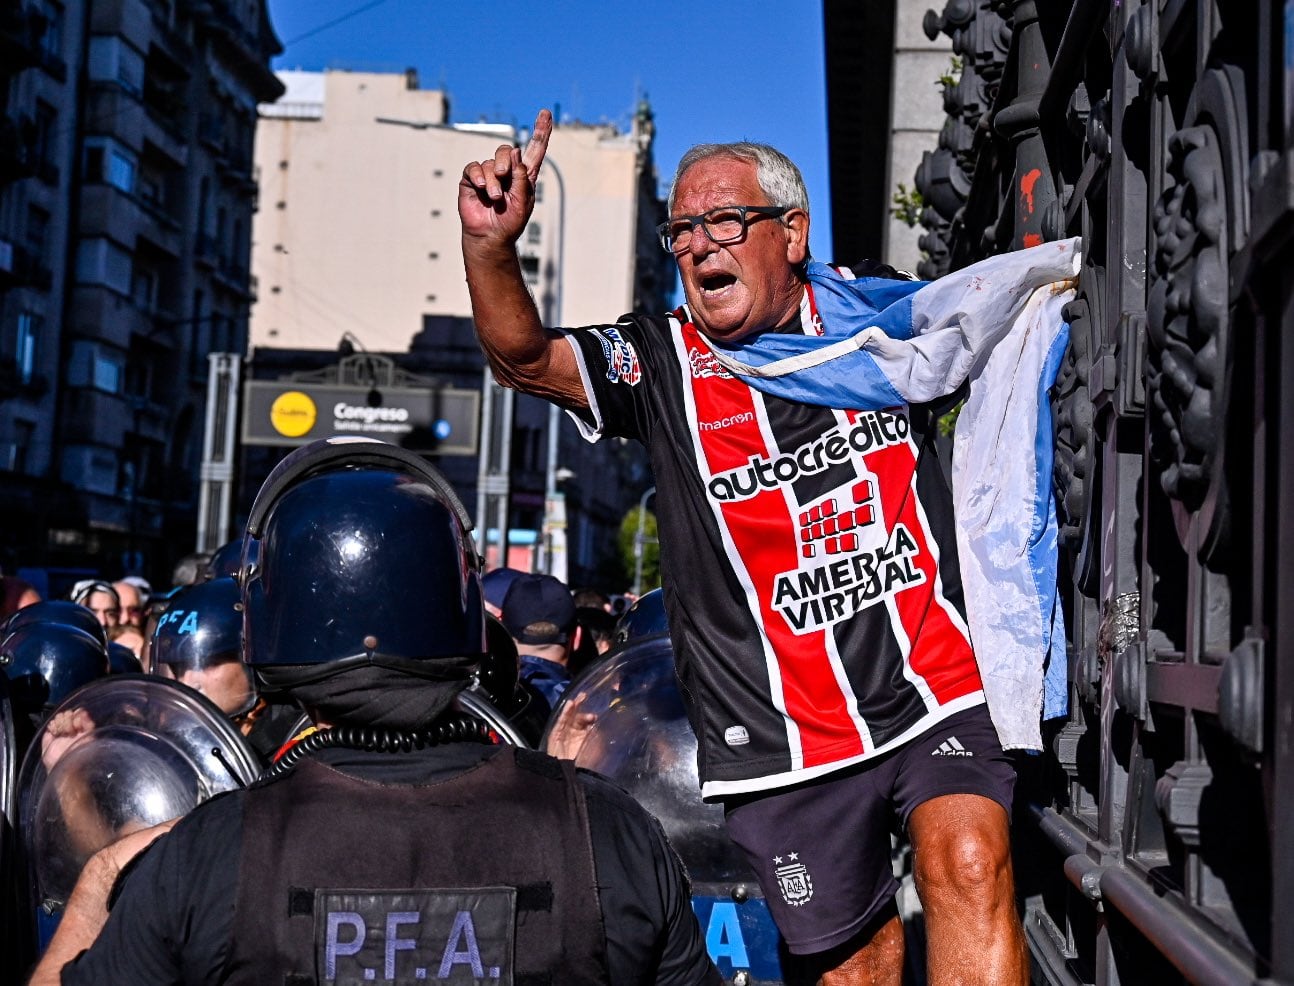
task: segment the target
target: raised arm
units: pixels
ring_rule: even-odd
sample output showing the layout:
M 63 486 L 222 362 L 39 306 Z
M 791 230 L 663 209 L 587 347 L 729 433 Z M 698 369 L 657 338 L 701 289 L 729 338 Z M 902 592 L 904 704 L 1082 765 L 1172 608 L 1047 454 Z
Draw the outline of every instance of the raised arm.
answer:
M 544 108 L 536 117 L 533 133 L 524 150 L 502 144 L 491 159 L 466 165 L 459 188 L 459 208 L 465 269 L 477 334 L 497 380 L 506 386 L 575 407 L 588 407 L 573 351 L 558 333 L 544 329 L 521 272 L 515 245 L 530 218 L 535 203 L 535 184 L 544 158 L 552 128 L 552 115 Z

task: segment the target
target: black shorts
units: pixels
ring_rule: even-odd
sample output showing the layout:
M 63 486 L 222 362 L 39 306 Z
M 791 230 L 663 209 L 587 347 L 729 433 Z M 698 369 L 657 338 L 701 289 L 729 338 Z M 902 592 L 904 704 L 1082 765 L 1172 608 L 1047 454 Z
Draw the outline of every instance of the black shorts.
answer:
M 1002 750 L 985 705 L 957 712 L 893 753 L 796 786 L 724 799 L 728 834 L 745 853 L 759 881 L 776 924 L 792 954 L 810 954 L 835 947 L 863 929 L 894 896 L 899 886 L 892 869 L 891 834 L 896 818 L 905 828 L 912 811 L 923 802 L 948 794 L 976 794 L 995 800 L 1010 814 L 1016 772 Z

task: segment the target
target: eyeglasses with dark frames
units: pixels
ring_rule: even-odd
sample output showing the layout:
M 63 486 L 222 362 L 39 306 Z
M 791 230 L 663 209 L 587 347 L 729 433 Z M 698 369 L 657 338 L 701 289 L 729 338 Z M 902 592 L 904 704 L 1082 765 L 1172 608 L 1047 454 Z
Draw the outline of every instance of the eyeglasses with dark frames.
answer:
M 790 207 L 744 205 L 731 205 L 713 209 L 698 215 L 680 216 L 658 226 L 657 231 L 662 246 L 667 252 L 678 254 L 688 250 L 696 226 L 702 226 L 707 237 L 715 244 L 725 244 L 743 239 L 750 223 L 762 217 L 778 219 L 790 211 Z

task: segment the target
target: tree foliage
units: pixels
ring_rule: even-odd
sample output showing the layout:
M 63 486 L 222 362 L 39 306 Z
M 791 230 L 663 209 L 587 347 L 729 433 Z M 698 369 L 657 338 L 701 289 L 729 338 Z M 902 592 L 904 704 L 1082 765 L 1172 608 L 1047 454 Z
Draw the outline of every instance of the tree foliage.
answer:
M 661 585 L 659 547 L 657 540 L 657 519 L 650 510 L 643 511 L 642 528 L 643 543 L 642 584 L 638 589 L 641 593 Z M 627 512 L 620 525 L 619 545 L 626 572 L 632 581 L 636 568 L 635 540 L 638 536 L 640 507 L 635 506 Z

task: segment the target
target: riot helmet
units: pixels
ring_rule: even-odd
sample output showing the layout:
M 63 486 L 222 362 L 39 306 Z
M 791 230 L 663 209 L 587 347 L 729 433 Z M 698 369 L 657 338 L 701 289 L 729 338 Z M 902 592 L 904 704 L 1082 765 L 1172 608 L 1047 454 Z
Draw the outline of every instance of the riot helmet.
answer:
M 655 588 L 639 597 L 620 618 L 616 626 L 614 637 L 615 645 L 621 645 L 641 637 L 665 634 L 668 630 L 662 588 Z
M 78 628 L 59 623 L 39 622 L 23 626 L 9 634 L 0 644 L 0 666 L 9 680 L 12 700 L 17 708 L 29 713 L 35 713 L 52 708 L 78 687 L 110 673 L 106 647 L 94 637 Z
M 139 658 L 130 648 L 123 644 L 114 641 L 107 644 L 107 654 L 111 674 L 135 674 L 142 673 L 143 669 Z
M 107 642 L 106 630 L 91 611 L 80 604 L 66 600 L 45 600 L 27 606 L 13 613 L 0 628 L 0 639 L 24 626 L 35 623 L 58 623 L 78 628 L 90 634 L 106 648 Z
M 417 454 L 370 438 L 342 437 L 311 443 L 289 454 L 267 477 L 249 513 L 238 576 L 243 609 L 244 658 L 264 686 L 288 688 L 325 679 L 348 669 L 373 666 L 431 680 L 466 684 L 487 650 L 478 558 L 469 535 L 472 525 L 460 501 L 443 476 Z
M 233 578 L 223 577 L 180 589 L 171 598 L 168 608 L 160 617 L 153 634 L 150 652 L 153 672 L 161 676 L 174 679 L 203 693 L 232 718 L 245 713 L 256 703 L 257 695 L 249 670 L 242 662 L 242 616 L 239 606 L 239 587 Z
M 242 540 L 233 540 L 216 549 L 206 563 L 204 574 L 204 578 L 210 580 L 236 576 L 240 563 L 242 547 Z

